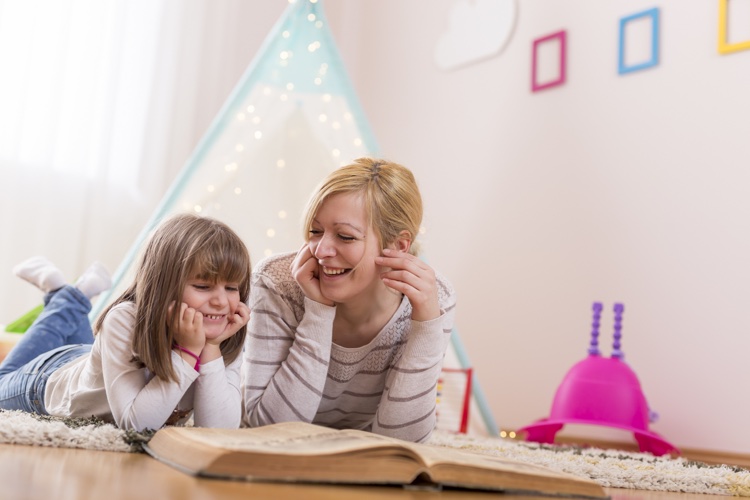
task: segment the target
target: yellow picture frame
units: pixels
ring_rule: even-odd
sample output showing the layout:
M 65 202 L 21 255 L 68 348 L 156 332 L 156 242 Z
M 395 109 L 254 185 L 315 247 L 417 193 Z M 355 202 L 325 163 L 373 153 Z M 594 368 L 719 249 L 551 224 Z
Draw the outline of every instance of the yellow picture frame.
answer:
M 750 49 L 750 40 L 732 43 L 728 43 L 728 4 L 730 0 L 719 0 L 719 18 L 718 41 L 718 51 L 722 54 L 726 54 Z

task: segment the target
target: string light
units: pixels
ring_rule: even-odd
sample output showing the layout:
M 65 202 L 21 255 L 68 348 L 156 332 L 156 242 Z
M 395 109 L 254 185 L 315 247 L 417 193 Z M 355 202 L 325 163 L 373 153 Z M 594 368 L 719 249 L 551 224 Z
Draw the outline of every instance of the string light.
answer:
M 309 166 L 304 162 L 287 162 L 285 157 L 273 158 L 273 150 L 260 151 L 260 158 L 266 157 L 268 162 L 253 161 L 247 156 L 263 146 L 261 139 L 280 121 L 284 140 L 291 142 L 306 139 L 311 126 L 319 130 L 312 136 L 320 139 L 325 136 L 324 146 L 331 164 L 345 165 L 363 149 L 364 142 L 354 116 L 348 109 L 346 95 L 331 91 L 330 83 L 336 83 L 338 68 L 329 59 L 326 39 L 318 29 L 325 28 L 323 20 L 308 9 L 302 15 L 311 23 L 297 29 L 286 29 L 280 33 L 279 39 L 287 39 L 276 50 L 265 55 L 274 65 L 260 83 L 255 85 L 246 99 L 227 115 L 231 119 L 232 135 L 225 136 L 224 151 L 213 153 L 214 159 L 206 159 L 206 180 L 195 186 L 196 191 L 184 192 L 184 209 L 229 217 L 242 216 L 237 208 L 246 202 L 239 198 L 247 186 L 250 198 L 256 198 L 255 186 L 250 185 L 254 172 L 247 169 L 266 168 L 288 169 L 290 175 L 296 175 Z M 284 249 L 267 247 L 274 238 L 274 246 L 289 248 L 296 245 L 296 225 L 291 208 L 277 210 L 276 218 L 272 213 L 263 214 L 266 219 L 258 219 L 259 226 L 248 226 L 249 240 L 260 239 L 257 245 L 266 257 Z M 314 122 L 305 127 L 290 119 L 283 118 L 297 107 L 306 108 L 304 115 Z M 217 214 L 221 209 L 218 199 L 227 200 L 227 214 Z M 317 0 L 305 0 L 312 4 L 321 3 Z

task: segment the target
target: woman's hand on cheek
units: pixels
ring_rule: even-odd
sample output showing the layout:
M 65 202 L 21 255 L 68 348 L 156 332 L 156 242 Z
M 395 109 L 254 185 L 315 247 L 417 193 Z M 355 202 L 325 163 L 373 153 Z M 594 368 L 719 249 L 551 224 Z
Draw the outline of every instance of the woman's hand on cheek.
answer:
M 201 313 L 190 307 L 185 303 L 181 303 L 178 313 L 177 323 L 177 327 L 173 334 L 174 341 L 182 347 L 192 352 L 197 354 L 201 352 L 206 343 L 206 338 L 203 326 L 203 317 Z M 172 317 L 174 308 L 174 304 L 170 304 L 168 311 L 168 317 Z
M 312 253 L 307 243 L 300 248 L 291 265 L 291 271 L 292 275 L 302 289 L 305 296 L 315 301 L 330 306 L 334 306 L 333 302 L 323 296 L 320 287 L 320 281 L 317 274 L 319 268 L 317 260 Z
M 376 264 L 390 269 L 381 273 L 381 278 L 387 286 L 407 296 L 412 306 L 412 319 L 416 321 L 427 321 L 440 317 L 440 310 L 438 298 L 436 274 L 432 268 L 417 257 L 402 251 L 387 248 L 383 250 L 383 255 L 375 258 Z

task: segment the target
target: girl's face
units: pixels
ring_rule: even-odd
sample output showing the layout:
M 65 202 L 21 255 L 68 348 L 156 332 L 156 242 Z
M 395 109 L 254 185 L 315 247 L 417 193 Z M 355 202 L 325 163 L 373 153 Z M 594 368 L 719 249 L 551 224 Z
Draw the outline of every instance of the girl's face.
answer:
M 318 274 L 322 295 L 336 303 L 345 303 L 359 297 L 366 297 L 373 293 L 382 282 L 379 276 L 383 269 L 374 262 L 375 257 L 381 253 L 378 238 L 368 225 L 362 195 L 358 193 L 343 193 L 334 195 L 324 201 L 313 220 L 308 243 L 310 251 L 318 262 Z
M 231 283 L 223 281 L 214 282 L 197 279 L 190 279 L 187 283 L 182 296 L 182 301 L 189 307 L 201 313 L 203 317 L 203 325 L 207 339 L 213 339 L 222 334 L 227 327 L 231 316 L 237 311 L 240 300 L 239 283 Z

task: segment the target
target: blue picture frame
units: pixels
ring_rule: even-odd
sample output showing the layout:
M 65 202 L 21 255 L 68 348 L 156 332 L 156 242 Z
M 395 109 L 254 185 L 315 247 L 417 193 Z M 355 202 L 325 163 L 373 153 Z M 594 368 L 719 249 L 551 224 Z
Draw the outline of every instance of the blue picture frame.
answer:
M 624 74 L 641 70 L 658 65 L 659 59 L 659 8 L 657 7 L 633 14 L 620 19 L 619 32 L 618 74 Z M 626 24 L 634 20 L 647 17 L 651 19 L 651 55 L 650 59 L 644 62 L 628 66 L 625 62 L 625 42 Z

